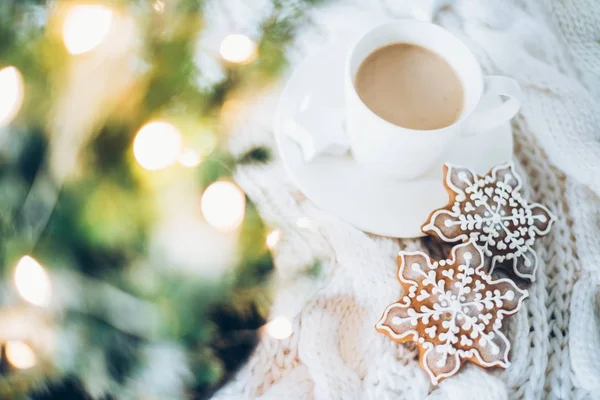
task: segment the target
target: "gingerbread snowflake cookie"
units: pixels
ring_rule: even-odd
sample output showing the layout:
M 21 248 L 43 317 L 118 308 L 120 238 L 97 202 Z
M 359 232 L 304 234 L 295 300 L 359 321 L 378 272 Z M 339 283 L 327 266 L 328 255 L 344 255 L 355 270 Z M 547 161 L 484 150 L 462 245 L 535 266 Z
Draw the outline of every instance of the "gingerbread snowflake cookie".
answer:
M 494 167 L 486 176 L 478 176 L 469 169 L 448 165 L 444 165 L 444 182 L 450 197 L 449 205 L 434 211 L 422 227 L 422 231 L 446 242 L 473 240 L 490 260 L 490 270 L 499 264 L 512 269 L 517 276 L 533 281 L 537 267 L 537 256 L 532 247 L 537 237 L 548 233 L 556 218 L 542 204 L 530 203 L 522 198 L 519 192 L 522 185 L 520 178 L 515 171 L 512 162 Z
M 484 270 L 482 252 L 470 241 L 453 247 L 450 259 L 435 261 L 422 252 L 400 252 L 398 258 L 398 278 L 406 293 L 399 301 L 388 306 L 381 319 L 376 325 L 376 329 L 398 342 L 414 341 L 419 346 L 419 361 L 434 385 L 455 374 L 466 359 L 484 367 L 498 366 L 505 368 L 509 366 L 508 356 L 510 343 L 501 330 L 504 317 L 517 312 L 528 295 L 526 290 L 521 290 L 509 279 L 493 280 Z

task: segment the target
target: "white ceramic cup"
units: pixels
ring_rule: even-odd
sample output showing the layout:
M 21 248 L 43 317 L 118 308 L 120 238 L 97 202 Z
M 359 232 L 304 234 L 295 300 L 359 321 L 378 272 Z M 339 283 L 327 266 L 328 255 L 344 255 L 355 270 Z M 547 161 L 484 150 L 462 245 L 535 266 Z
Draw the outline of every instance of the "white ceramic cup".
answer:
M 369 31 L 352 46 L 348 55 L 345 70 L 346 101 L 345 106 L 345 124 L 347 137 L 354 159 L 366 168 L 376 173 L 404 180 L 417 178 L 443 162 L 442 157 L 451 142 L 460 135 L 468 136 L 491 130 L 508 121 L 516 115 L 522 102 L 522 94 L 518 83 L 511 78 L 500 76 L 484 76 L 480 66 L 473 54 L 465 44 L 448 31 L 436 24 L 409 19 L 402 19 L 379 26 Z M 428 49 L 441 56 L 453 67 L 461 81 L 464 92 L 464 102 L 462 111 L 458 119 L 453 124 L 443 128 L 432 130 L 418 130 L 405 128 L 388 122 L 369 109 L 361 100 L 355 89 L 355 77 L 362 62 L 374 51 L 384 46 L 398 42 L 414 44 Z M 505 96 L 505 100 L 493 109 L 477 110 L 484 95 Z

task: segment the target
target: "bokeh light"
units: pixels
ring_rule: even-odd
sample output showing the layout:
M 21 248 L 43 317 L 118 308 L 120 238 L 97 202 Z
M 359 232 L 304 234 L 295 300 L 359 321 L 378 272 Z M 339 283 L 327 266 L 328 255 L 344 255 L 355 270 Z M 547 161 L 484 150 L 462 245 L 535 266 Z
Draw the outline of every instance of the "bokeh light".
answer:
M 245 215 L 245 195 L 236 185 L 230 182 L 223 181 L 219 181 L 212 184 L 204 191 L 201 201 L 201 206 L 202 212 L 207 222 L 215 228 L 221 231 L 228 232 L 237 229 L 243 220 Z
M 256 43 L 246 36 L 242 34 L 232 34 L 225 37 L 221 43 L 220 50 L 221 56 L 226 60 L 233 63 L 246 63 L 250 62 L 255 58 L 257 49 Z
M 8 341 L 6 344 L 6 357 L 9 363 L 16 368 L 21 369 L 28 369 L 33 367 L 36 363 L 36 357 L 32 349 L 24 342 L 15 340 L 16 341 Z
M 269 233 L 266 239 L 266 243 L 268 248 L 273 249 L 276 247 L 279 242 L 281 238 L 281 232 L 279 229 L 275 229 Z
M 164 12 L 165 7 L 165 3 L 161 0 L 156 0 L 153 5 L 154 10 L 160 13 Z
M 265 330 L 267 334 L 273 338 L 281 340 L 289 337 L 292 333 L 292 325 L 291 321 L 287 318 L 282 316 L 278 316 L 268 322 L 265 326 Z
M 178 160 L 181 165 L 191 168 L 199 165 L 201 161 L 200 155 L 195 151 L 190 149 L 186 149 L 181 154 Z
M 64 44 L 70 54 L 76 55 L 88 52 L 99 46 L 109 33 L 113 17 L 113 11 L 108 7 L 101 5 L 73 5 L 68 11 L 65 18 L 62 31 Z
M 136 161 L 144 168 L 151 171 L 163 169 L 175 163 L 181 155 L 183 139 L 181 133 L 172 125 L 166 122 L 160 121 L 145 124 L 138 132 L 134 141 L 133 150 Z
M 6 125 L 11 122 L 18 112 L 22 104 L 24 91 L 23 84 L 23 80 L 21 75 L 17 68 L 10 66 L 0 70 L 0 127 Z
M 51 298 L 51 284 L 49 276 L 42 266 L 33 258 L 26 255 L 21 258 L 17 264 L 14 276 L 15 285 L 19 293 L 23 299 L 37 306 L 47 306 Z

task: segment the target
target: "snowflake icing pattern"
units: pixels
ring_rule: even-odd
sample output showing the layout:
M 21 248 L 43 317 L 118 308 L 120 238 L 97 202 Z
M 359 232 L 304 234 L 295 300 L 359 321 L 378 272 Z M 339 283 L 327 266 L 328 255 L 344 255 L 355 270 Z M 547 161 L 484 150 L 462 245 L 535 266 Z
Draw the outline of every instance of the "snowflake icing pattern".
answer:
M 421 229 L 424 233 L 433 235 L 446 242 L 474 240 L 487 257 L 491 258 L 491 271 L 499 264 L 511 268 L 517 276 L 533 281 L 537 267 L 537 256 L 532 247 L 537 237 L 548 233 L 556 218 L 541 204 L 527 202 L 519 193 L 522 183 L 511 162 L 493 168 L 487 175 L 480 177 L 469 169 L 445 165 L 445 183 L 450 196 L 450 202 L 448 206 L 434 211 Z
M 399 265 L 398 277 L 406 293 L 399 302 L 389 305 L 375 328 L 398 342 L 415 341 L 419 347 L 421 366 L 428 374 L 433 384 L 437 384 L 442 380 L 455 374 L 466 359 L 485 367 L 497 366 L 505 368 L 509 366 L 508 356 L 510 343 L 500 329 L 505 315 L 512 315 L 519 310 L 523 301 L 528 295 L 527 290 L 521 290 L 509 279 L 494 280 L 483 270 L 483 256 L 479 248 L 471 241 L 454 247 L 449 260 L 433 261 L 423 252 L 400 252 L 398 258 Z

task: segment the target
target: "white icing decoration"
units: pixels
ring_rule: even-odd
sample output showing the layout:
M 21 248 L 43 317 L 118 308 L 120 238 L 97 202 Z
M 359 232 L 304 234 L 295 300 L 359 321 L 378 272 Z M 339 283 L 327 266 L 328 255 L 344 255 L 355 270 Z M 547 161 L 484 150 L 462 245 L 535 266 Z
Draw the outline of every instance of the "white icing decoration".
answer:
M 440 368 L 449 365 L 448 357 L 457 357 L 455 368 L 451 372 L 432 371 L 428 362 L 421 363 L 434 384 L 446 377 L 453 375 L 460 367 L 462 359 L 476 358 L 481 366 L 507 366 L 510 344 L 500 330 L 504 316 L 514 314 L 521 308 L 523 300 L 527 297 L 527 291 L 520 289 L 509 279 L 494 280 L 482 270 L 483 258 L 480 253 L 479 265 L 472 265 L 473 256 L 472 252 L 482 252 L 470 241 L 452 248 L 451 258 L 444 263 L 432 263 L 428 256 L 421 252 L 401 253 L 402 262 L 408 254 L 423 257 L 424 265 L 414 263 L 410 265 L 410 272 L 404 270 L 407 266 L 403 261 L 399 267 L 398 277 L 407 287 L 410 293 L 419 292 L 416 299 L 421 304 L 418 310 L 410 303 L 394 303 L 387 308 L 382 318 L 377 324 L 377 328 L 396 340 L 409 337 L 420 343 L 424 359 L 434 356 L 433 364 Z M 389 313 L 395 308 L 403 308 L 405 317 L 391 316 L 391 327 L 386 324 Z M 456 263 L 456 255 L 461 249 L 464 263 Z M 441 276 L 454 276 L 454 281 L 439 280 L 437 273 Z M 403 332 L 396 332 L 393 326 L 402 326 Z M 421 337 L 417 329 L 425 333 Z M 412 329 L 406 326 L 421 327 Z M 455 271 L 450 275 L 449 270 Z
M 530 203 L 523 199 L 519 192 L 522 185 L 520 178 L 514 171 L 514 166 L 511 162 L 493 167 L 491 173 L 478 179 L 474 171 L 469 171 L 476 181 L 471 182 L 467 179 L 469 174 L 462 170 L 454 171 L 458 168 L 447 164 L 446 184 L 456 195 L 451 210 L 441 209 L 434 212 L 429 221 L 423 228 L 424 232 L 433 231 L 443 240 L 449 242 L 463 241 L 469 238 L 474 240 L 486 256 L 493 256 L 491 268 L 494 269 L 496 263 L 502 263 L 506 260 L 513 260 L 513 270 L 520 277 L 533 280 L 537 267 L 537 257 L 529 255 L 533 252 L 531 247 L 537 236 L 548 233 L 552 224 L 556 219 L 545 206 L 535 203 Z M 456 237 L 449 238 L 435 225 L 435 221 L 443 214 L 444 218 L 443 225 L 448 228 L 456 225 L 463 232 Z M 541 230 L 535 225 L 537 220 L 544 224 L 548 222 L 546 229 Z M 452 181 L 454 174 L 461 187 L 456 186 Z M 479 214 L 470 212 L 478 209 L 484 210 Z M 468 184 L 463 190 L 463 184 Z M 491 184 L 495 185 L 483 187 Z
M 437 328 L 438 327 L 434 325 L 430 327 L 425 329 L 424 332 L 429 335 L 430 338 L 434 338 L 436 333 Z

